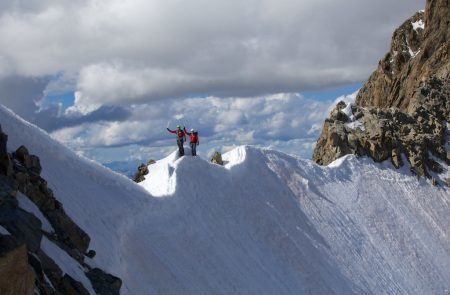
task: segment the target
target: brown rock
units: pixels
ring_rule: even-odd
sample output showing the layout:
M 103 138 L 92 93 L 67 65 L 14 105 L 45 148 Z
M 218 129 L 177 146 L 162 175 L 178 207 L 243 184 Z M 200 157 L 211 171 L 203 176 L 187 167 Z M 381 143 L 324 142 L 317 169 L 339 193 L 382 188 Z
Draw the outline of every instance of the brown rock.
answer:
M 438 183 L 436 179 L 437 178 L 432 177 L 431 182 L 432 180 L 432 185 L 435 186 L 439 185 L 438 184 Z
M 215 164 L 222 165 L 223 165 L 223 162 L 222 157 L 220 152 L 216 151 L 215 151 L 211 158 L 211 162 Z
M 9 295 L 14 295 L 19 294 L 30 295 L 34 294 L 35 283 L 35 276 L 31 268 L 28 263 L 27 249 L 24 243 L 20 243 L 12 236 L 8 236 L 0 235 L 0 294 Z
M 446 184 L 449 188 L 450 186 L 450 178 L 446 178 L 445 181 Z
M 51 282 L 53 286 L 58 286 L 59 282 L 62 277 L 63 273 L 59 266 L 45 253 L 41 250 L 39 250 L 37 254 L 40 261 L 41 265 L 43 271 L 50 281 Z
M 403 165 L 403 163 L 401 159 L 401 157 L 398 150 L 397 149 L 393 149 L 391 153 L 391 159 L 394 166 L 395 167 L 398 169 L 399 168 Z
M 38 175 L 40 174 L 42 169 L 40 164 L 40 160 L 37 156 L 33 155 L 24 155 L 24 166 L 32 172 L 37 174 Z
M 418 13 L 406 21 L 396 30 L 392 39 L 390 51 L 379 63 L 378 68 L 369 78 L 367 82 L 357 95 L 356 102 L 352 107 L 352 111 L 364 126 L 364 130 L 360 129 L 354 130 L 345 124 L 346 120 L 338 120 L 340 110 L 345 106 L 341 102 L 331 113 L 324 126 L 313 153 L 313 160 L 322 165 L 327 164 L 345 154 L 366 155 L 371 157 L 376 161 L 382 161 L 391 158 L 393 165 L 398 168 L 402 165 L 400 154 L 406 155 L 412 171 L 418 175 L 430 176 L 429 171 L 443 171 L 441 167 L 428 156 L 432 154 L 450 164 L 450 155 L 442 148 L 445 141 L 445 127 L 442 122 L 450 120 L 450 27 L 448 21 L 450 17 L 450 8 L 447 0 L 427 0 L 426 11 Z M 413 29 L 412 23 L 421 20 L 426 21 L 425 29 Z
M 138 183 L 141 182 L 145 180 L 145 175 L 147 175 L 149 173 L 148 166 L 156 163 L 156 161 L 151 159 L 151 160 L 148 161 L 147 164 L 142 163 L 138 168 L 138 169 L 133 178 L 133 182 L 134 181 Z

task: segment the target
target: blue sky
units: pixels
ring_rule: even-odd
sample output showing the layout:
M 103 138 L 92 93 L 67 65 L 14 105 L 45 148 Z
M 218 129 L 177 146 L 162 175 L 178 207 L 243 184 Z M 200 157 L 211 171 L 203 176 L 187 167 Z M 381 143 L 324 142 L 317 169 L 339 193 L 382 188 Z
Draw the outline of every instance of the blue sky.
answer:
M 164 130 L 168 124 L 173 127 L 177 122 L 200 130 L 201 142 L 198 154 L 206 156 L 215 150 L 226 151 L 236 145 L 247 144 L 269 147 L 306 158 L 310 156 L 324 120 L 337 97 L 351 94 L 363 84 L 388 50 L 393 31 L 405 20 L 425 5 L 424 0 L 400 1 L 318 0 L 251 0 L 247 1 L 193 0 L 188 2 L 147 0 L 70 1 L 32 0 L 25 2 L 5 0 L 0 5 L 0 102 L 77 152 L 100 162 L 143 160 L 162 157 L 175 149 L 175 139 Z

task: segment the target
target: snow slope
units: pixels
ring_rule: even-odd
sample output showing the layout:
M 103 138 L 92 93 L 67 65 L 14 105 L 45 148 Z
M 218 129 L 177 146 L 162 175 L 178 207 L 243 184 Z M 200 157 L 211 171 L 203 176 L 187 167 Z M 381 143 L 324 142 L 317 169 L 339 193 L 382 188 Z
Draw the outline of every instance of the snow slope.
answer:
M 225 166 L 214 165 L 198 157 L 177 158 L 175 153 L 149 167 L 150 173 L 141 186 L 97 164 L 81 158 L 48 137 L 45 133 L 0 106 L 0 124 L 9 137 L 9 148 L 14 149 L 23 143 L 42 160 L 43 174 L 69 214 L 92 238 L 91 247 L 98 255 L 87 263 L 99 266 L 123 279 L 122 294 L 420 294 L 448 294 L 450 289 L 450 192 L 447 188 L 431 186 L 425 179 L 418 181 L 405 170 L 394 170 L 389 163 L 376 164 L 369 160 L 347 156 L 323 168 L 307 160 L 297 159 L 279 152 L 248 147 L 240 147 L 224 155 Z

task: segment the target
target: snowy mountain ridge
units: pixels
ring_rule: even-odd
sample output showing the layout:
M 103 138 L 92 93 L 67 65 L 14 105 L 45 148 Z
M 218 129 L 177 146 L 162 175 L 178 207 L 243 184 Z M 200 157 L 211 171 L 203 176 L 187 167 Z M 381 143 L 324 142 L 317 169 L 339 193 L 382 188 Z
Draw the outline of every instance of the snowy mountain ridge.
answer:
M 121 294 L 416 294 L 448 294 L 450 287 L 450 195 L 448 187 L 433 187 L 427 179 L 418 180 L 406 169 L 395 170 L 389 161 L 378 164 L 369 159 L 346 156 L 325 167 L 275 151 L 245 146 L 239 147 L 224 155 L 225 166 L 212 164 L 198 157 L 177 158 L 174 153 L 150 166 L 146 180 L 139 185 L 124 177 L 77 155 L 52 139 L 44 132 L 17 117 L 4 107 L 0 107 L 0 124 L 9 137 L 9 148 L 14 149 L 25 141 L 29 150 L 40 156 L 43 168 L 42 173 L 70 216 L 91 238 L 90 248 L 98 253 L 93 259 L 85 258 L 88 265 L 98 267 L 122 279 Z M 65 265 L 63 269 L 80 282 L 86 282 L 82 270 L 74 269 L 69 257 L 58 257 L 61 253 L 53 253 L 55 261 Z M 51 242 L 44 240 L 46 249 L 52 249 Z

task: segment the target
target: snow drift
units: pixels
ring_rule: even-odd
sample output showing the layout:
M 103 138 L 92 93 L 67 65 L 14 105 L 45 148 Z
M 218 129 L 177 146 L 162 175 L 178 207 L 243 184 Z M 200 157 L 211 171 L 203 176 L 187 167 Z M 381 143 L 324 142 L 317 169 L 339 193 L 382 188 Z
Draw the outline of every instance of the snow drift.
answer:
M 242 146 L 224 155 L 225 166 L 214 165 L 198 157 L 177 158 L 175 153 L 151 166 L 146 180 L 139 185 L 95 163 L 78 156 L 52 139 L 42 131 L 18 118 L 5 108 L 0 107 L 0 123 L 9 137 L 9 148 L 14 149 L 25 143 L 31 152 L 39 156 L 43 167 L 42 174 L 73 220 L 91 236 L 91 248 L 97 250 L 97 255 L 89 264 L 98 266 L 123 279 L 122 294 L 371 294 L 447 294 L 450 289 L 450 193 L 447 188 L 431 186 L 424 178 L 419 181 L 405 170 L 395 170 L 388 164 L 376 164 L 370 160 L 347 156 L 326 167 L 320 167 L 311 161 L 299 159 L 274 151 Z

